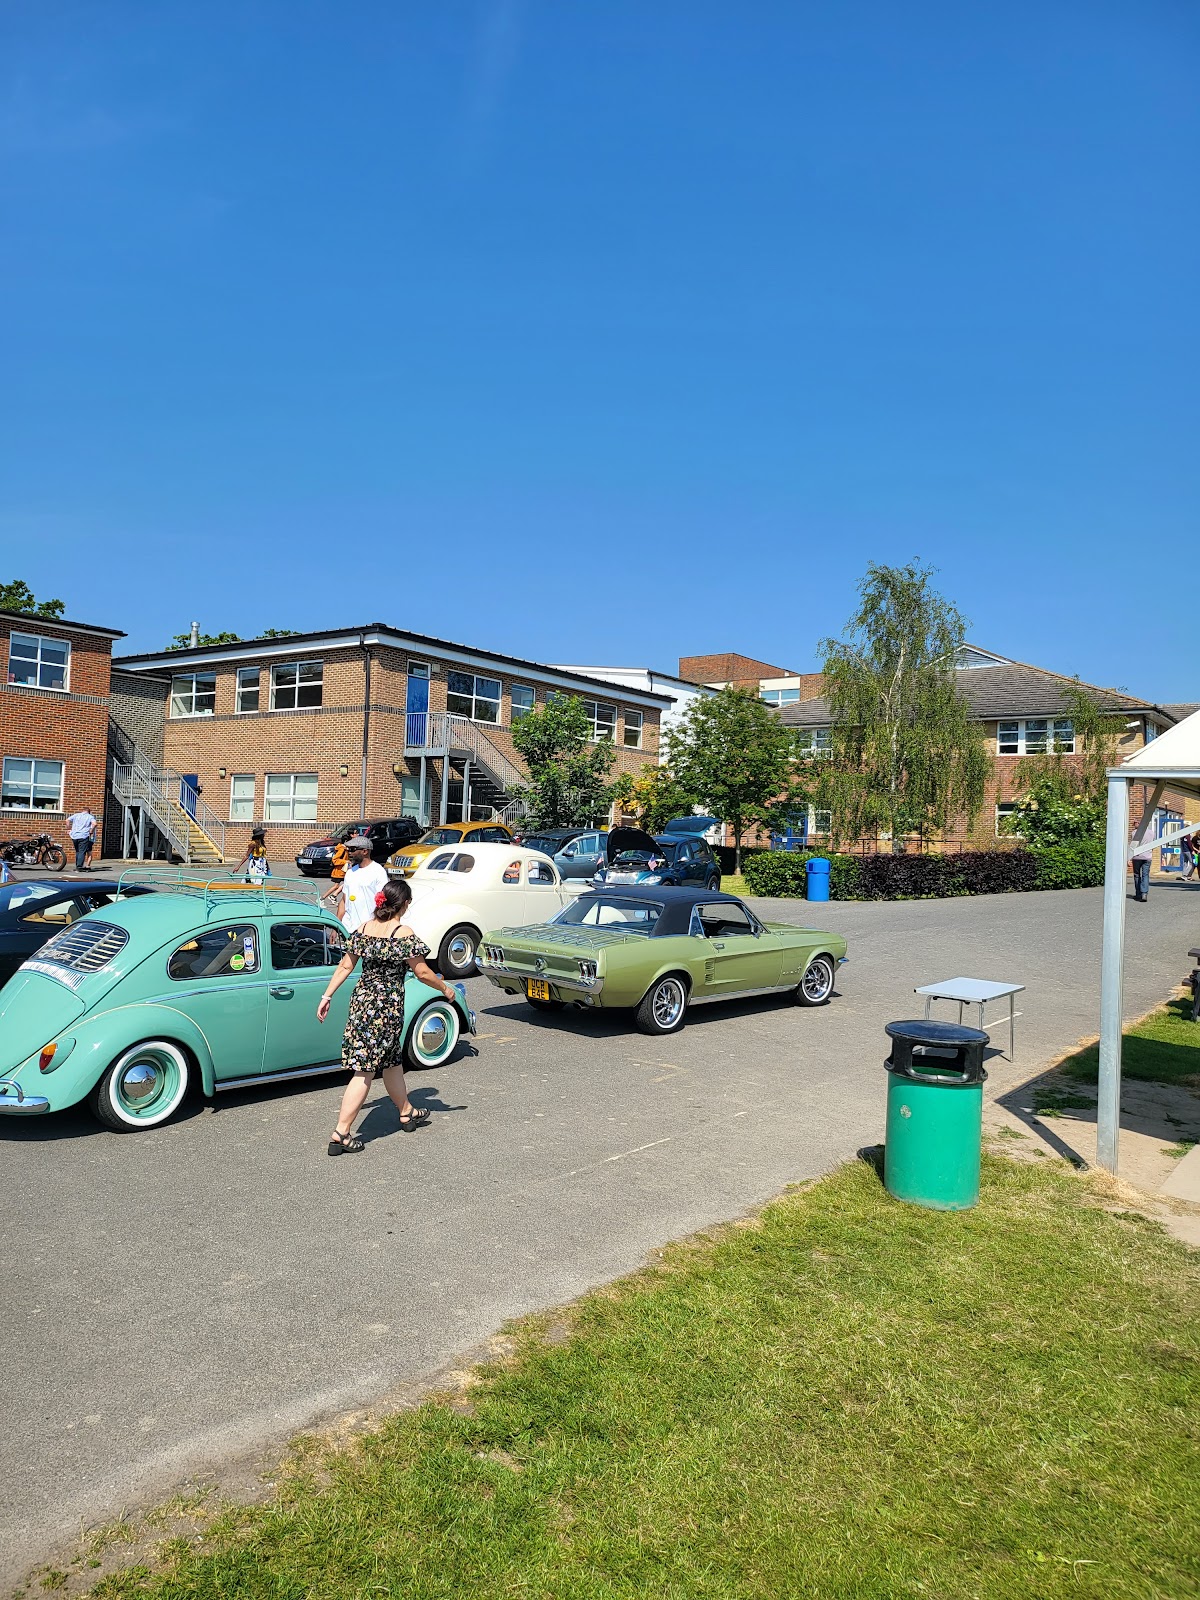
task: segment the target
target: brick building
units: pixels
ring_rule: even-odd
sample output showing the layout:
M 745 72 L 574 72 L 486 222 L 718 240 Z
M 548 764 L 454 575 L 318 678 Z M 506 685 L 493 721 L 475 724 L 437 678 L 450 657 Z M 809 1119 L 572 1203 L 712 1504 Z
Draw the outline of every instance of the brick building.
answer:
M 0 703 L 0 757 L 3 761 L 0 800 L 4 838 L 45 832 L 66 848 L 68 844 L 66 817 L 84 808 L 103 818 L 112 643 L 125 635 L 119 630 L 16 612 L 0 612 L 0 652 L 4 667 Z
M 769 703 L 780 705 L 820 696 L 824 677 L 821 673 L 800 674 L 733 652 L 720 654 L 679 658 L 679 677 L 711 688 L 734 687 L 754 691 Z
M 154 695 L 138 699 L 122 692 L 121 717 L 145 716 L 147 701 L 157 698 L 166 781 L 221 855 L 240 854 L 252 822 L 268 828 L 268 852 L 283 862 L 315 830 L 358 818 L 409 815 L 427 820 L 503 814 L 526 773 L 512 740 L 512 723 L 554 694 L 578 696 L 588 710 L 594 739 L 611 738 L 617 751 L 614 771 L 636 772 L 657 759 L 661 716 L 671 703 L 666 696 L 373 623 L 364 627 L 126 657 L 116 663 L 121 679 L 154 681 Z M 126 730 L 139 747 L 151 733 Z M 204 844 L 193 837 L 194 859 L 204 859 Z

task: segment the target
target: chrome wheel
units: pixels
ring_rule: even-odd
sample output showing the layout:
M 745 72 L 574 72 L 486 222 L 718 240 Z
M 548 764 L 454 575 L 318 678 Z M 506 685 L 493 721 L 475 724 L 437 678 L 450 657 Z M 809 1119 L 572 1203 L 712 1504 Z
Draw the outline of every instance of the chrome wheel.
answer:
M 476 970 L 476 956 L 479 935 L 475 929 L 464 924 L 451 929 L 443 939 L 439 948 L 438 961 L 439 969 L 444 977 L 458 979 L 473 975 Z
M 658 980 L 647 993 L 636 1012 L 638 1026 L 642 1031 L 653 1034 L 663 1034 L 673 1032 L 682 1026 L 687 1006 L 688 991 L 684 980 L 679 976 L 669 975 Z
M 833 989 L 835 968 L 831 957 L 823 954 L 815 957 L 805 971 L 797 991 L 797 998 L 802 1005 L 817 1006 L 826 1003 Z
M 436 1067 L 448 1059 L 457 1045 L 461 1030 L 460 1016 L 456 1006 L 442 999 L 429 1002 L 418 1012 L 408 1032 L 405 1044 L 405 1054 L 408 1064 L 414 1068 Z
M 93 1092 L 92 1109 L 105 1125 L 117 1131 L 132 1131 L 157 1126 L 172 1116 L 184 1099 L 190 1082 L 189 1060 L 179 1046 L 167 1041 L 153 1040 L 136 1045 L 122 1054 L 106 1072 Z

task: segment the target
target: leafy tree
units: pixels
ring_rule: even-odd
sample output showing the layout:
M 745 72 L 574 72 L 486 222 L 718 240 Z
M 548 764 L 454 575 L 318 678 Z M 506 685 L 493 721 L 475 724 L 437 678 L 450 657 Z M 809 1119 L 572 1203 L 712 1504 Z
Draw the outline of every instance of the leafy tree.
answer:
M 679 816 L 691 814 L 697 801 L 696 795 L 680 782 L 670 767 L 665 765 L 647 765 L 626 787 L 622 795 L 629 810 L 633 813 L 641 827 L 652 834 L 662 832 L 667 822 Z
M 520 790 L 519 797 L 526 800 L 535 828 L 598 823 L 606 814 L 620 785 L 608 780 L 616 754 L 610 739 L 591 744 L 591 722 L 579 697 L 551 696 L 544 708 L 533 710 L 522 717 L 512 728 L 513 743 L 529 769 L 530 782 Z
M 1107 769 L 1119 762 L 1119 743 L 1126 719 L 1123 714 L 1106 713 L 1076 678 L 1062 693 L 1063 715 L 1073 721 L 1073 752 L 1054 750 L 1026 758 L 1021 771 L 1029 786 L 1003 825 L 1003 832 L 1019 836 L 1033 849 L 1104 836 L 1107 813 Z
M 58 598 L 38 602 L 26 582 L 16 579 L 7 583 L 0 583 L 0 610 L 30 614 L 50 619 L 62 616 L 65 609 L 64 602 Z
M 241 636 L 234 632 L 227 631 L 217 634 L 199 634 L 198 646 L 217 645 L 241 641 Z M 186 650 L 192 647 L 191 634 L 175 635 L 166 648 L 169 651 L 177 651 Z
M 269 628 L 264 630 L 257 636 L 263 638 L 278 638 L 296 636 L 300 630 L 296 630 L 285 628 L 281 629 Z
M 902 568 L 870 564 L 859 588 L 862 603 L 848 622 L 845 638 L 822 640 L 826 694 L 832 723 L 829 755 L 820 760 L 814 787 L 816 803 L 831 811 L 834 834 L 843 841 L 887 831 L 897 851 L 905 834 L 943 831 L 957 815 L 973 822 L 982 805 L 993 762 L 980 725 L 970 719 L 968 704 L 957 683 L 956 660 L 966 632 L 965 618 L 931 584 L 933 569 L 910 563 Z
M 776 712 L 755 694 L 729 686 L 713 696 L 697 698 L 665 739 L 668 763 L 680 790 L 733 829 L 737 872 L 741 870 L 741 845 L 746 831 L 754 825 L 773 826 L 796 801 L 797 755 L 793 730 L 782 725 Z
M 1034 850 L 1090 839 L 1103 839 L 1106 825 L 1106 799 L 1077 790 L 1073 793 L 1062 785 L 1070 780 L 1069 770 L 1061 768 L 1057 771 L 1048 771 L 1036 779 L 1003 825 L 1004 832 L 1021 837 L 1027 847 Z

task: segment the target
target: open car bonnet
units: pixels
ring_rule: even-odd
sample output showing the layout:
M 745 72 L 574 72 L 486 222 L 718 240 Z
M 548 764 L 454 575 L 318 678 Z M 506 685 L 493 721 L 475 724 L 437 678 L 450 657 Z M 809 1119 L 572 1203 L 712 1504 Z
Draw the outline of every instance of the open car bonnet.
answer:
M 606 837 L 605 844 L 607 861 L 610 865 L 622 851 L 633 850 L 643 851 L 653 856 L 661 856 L 662 850 L 653 837 L 641 829 L 628 827 L 619 827 L 610 830 Z

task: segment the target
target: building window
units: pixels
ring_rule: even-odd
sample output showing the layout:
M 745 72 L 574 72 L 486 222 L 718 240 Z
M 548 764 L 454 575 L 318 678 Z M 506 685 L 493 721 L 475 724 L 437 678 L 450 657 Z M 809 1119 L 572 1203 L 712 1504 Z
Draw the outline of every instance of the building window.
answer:
M 274 665 L 271 672 L 271 710 L 301 709 L 321 706 L 323 697 L 323 663 L 318 661 Z
M 66 691 L 70 647 L 68 642 L 41 636 L 13 633 L 10 638 L 9 653 L 8 680 L 10 684 L 61 691 Z
M 62 810 L 64 763 L 52 760 L 13 758 L 4 758 L 0 786 L 0 809 L 9 810 L 58 812 Z
M 318 782 L 316 773 L 294 773 L 290 774 L 267 774 L 265 781 L 265 821 L 272 822 L 300 821 L 313 822 L 317 816 L 317 796 Z
M 625 710 L 624 717 L 623 742 L 626 748 L 640 749 L 642 744 L 643 724 L 643 715 L 640 711 Z
M 614 706 L 583 699 L 582 704 L 591 724 L 590 742 L 599 742 L 606 739 L 615 742 L 616 722 L 616 710 Z
M 1000 755 L 1030 755 L 1056 752 L 1064 754 L 1075 753 L 1074 723 L 1068 719 L 1025 719 L 998 722 L 997 750 Z
M 811 821 L 810 832 L 820 835 L 829 835 L 832 827 L 832 815 L 829 809 L 815 809 L 810 811 L 810 817 Z
M 256 667 L 237 669 L 236 710 L 239 713 L 258 712 L 260 708 L 260 669 Z
M 216 673 L 188 673 L 173 676 L 171 681 L 170 714 L 171 718 L 212 715 L 215 709 L 216 685 Z
M 823 756 L 829 755 L 831 748 L 831 728 L 813 728 L 811 729 L 798 729 L 796 735 L 796 745 L 799 753 Z
M 997 836 L 1021 837 L 1021 835 L 1008 829 L 1004 824 L 1017 813 L 1018 807 L 1016 802 L 1003 802 L 997 804 L 995 808 L 995 831 Z
M 230 803 L 230 822 L 253 821 L 254 817 L 255 787 L 255 776 L 251 774 L 235 774 L 231 776 Z
M 531 687 L 517 684 L 513 684 L 511 690 L 512 720 L 514 724 L 534 710 L 535 702 L 535 693 Z
M 760 691 L 760 698 L 770 704 L 777 705 L 799 702 L 801 692 L 797 689 L 772 689 Z
M 447 671 L 447 711 L 477 721 L 496 724 L 500 723 L 501 685 L 499 680 L 456 671 Z

